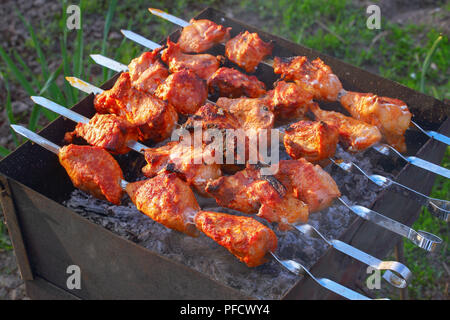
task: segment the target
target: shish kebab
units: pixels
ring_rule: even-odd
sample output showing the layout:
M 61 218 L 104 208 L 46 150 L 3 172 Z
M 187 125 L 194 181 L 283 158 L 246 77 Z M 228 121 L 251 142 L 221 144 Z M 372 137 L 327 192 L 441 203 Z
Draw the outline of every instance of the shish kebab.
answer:
M 211 38 L 211 29 L 217 28 L 226 29 L 224 27 L 206 19 L 198 20 L 192 19 L 188 22 L 158 9 L 149 8 L 150 13 L 183 27 L 179 41 L 184 49 L 188 52 L 193 52 L 200 53 L 203 48 L 211 47 L 218 43 L 227 41 L 227 38 L 219 39 Z M 359 107 L 355 103 L 355 99 L 361 100 L 356 92 L 347 92 L 342 89 L 342 85 L 340 85 L 340 90 L 335 92 L 331 98 L 326 95 L 318 95 L 323 99 L 330 101 L 336 101 L 341 95 L 341 102 L 346 109 L 354 116 L 373 123 L 378 121 L 362 110 L 357 110 Z M 425 130 L 413 121 L 409 121 L 419 130 L 430 138 L 435 139 L 450 146 L 450 138 L 437 132 Z M 262 56 L 261 61 L 274 69 L 275 73 L 280 73 L 284 75 L 283 68 L 285 64 L 281 59 L 277 57 L 273 61 L 264 61 Z M 287 63 L 299 63 L 309 65 L 304 57 L 294 57 Z M 320 68 L 327 67 L 319 58 L 311 62 Z M 311 87 L 311 83 L 305 83 L 304 74 L 299 78 L 292 74 L 294 79 L 304 83 L 307 87 Z M 363 94 L 363 99 L 377 99 L 377 96 L 370 94 Z M 395 133 L 396 130 L 392 128 L 384 128 Z M 202 44 L 191 46 L 189 42 Z M 395 99 L 387 98 L 391 102 L 396 103 Z M 402 150 L 401 141 L 397 149 Z M 242 38 L 241 32 L 235 39 Z M 336 77 L 333 81 L 341 82 Z M 347 96 L 342 102 L 342 97 Z M 232 28 L 226 28 L 228 32 Z M 255 38 L 258 34 L 252 34 Z M 252 47 L 246 50 L 252 51 Z M 229 45 L 228 41 L 225 47 Z M 380 97 L 381 100 L 386 98 Z M 207 28 L 203 27 L 207 24 Z M 193 38 L 195 41 L 189 40 Z M 237 61 L 238 66 L 240 61 Z
M 404 266 L 396 262 L 384 262 L 372 257 L 361 251 L 338 240 L 327 240 L 318 230 L 311 226 L 306 224 L 295 225 L 296 230 L 306 235 L 319 238 L 326 242 L 327 244 L 348 255 L 362 262 L 382 270 L 391 270 L 402 276 L 400 278 L 390 271 L 385 273 L 384 277 L 388 282 L 397 287 L 405 287 L 411 275 L 408 269 Z M 88 119 L 42 97 L 32 97 L 33 101 L 44 106 L 73 120 L 85 123 Z M 157 221 L 167 225 L 164 220 L 159 220 L 156 218 Z M 74 185 L 80 187 L 80 184 L 74 181 Z M 70 172 L 69 167 L 65 164 L 65 168 Z M 84 191 L 92 191 L 87 189 L 81 187 Z M 177 231 L 183 231 L 183 228 L 178 228 Z M 99 192 L 95 192 L 94 195 L 99 196 Z M 97 181 L 103 181 L 100 177 Z M 113 198 L 107 197 L 108 201 Z M 68 174 L 73 178 L 74 175 Z M 80 146 L 81 150 L 84 148 Z M 116 196 L 116 202 L 118 197 Z
M 344 202 L 345 205 L 350 208 L 353 212 L 366 219 L 377 223 L 390 230 L 407 237 L 417 245 L 428 250 L 434 250 L 436 243 L 430 243 L 428 240 L 436 241 L 435 236 L 425 241 L 423 237 L 413 230 L 401 224 L 363 207 L 357 206 L 349 206 Z M 302 211 L 298 210 L 299 205 L 291 202 L 296 200 L 278 202 L 279 206 L 275 212 L 272 211 L 275 207 L 272 203 L 261 208 L 260 213 L 262 217 L 267 219 L 271 222 L 277 222 L 282 223 L 284 218 L 290 223 L 298 221 L 306 222 L 307 212 L 302 213 Z M 319 195 L 321 190 L 311 191 L 307 191 L 308 188 L 301 188 L 297 186 L 296 190 L 300 190 L 307 198 L 307 202 L 310 206 L 311 211 L 316 211 L 321 209 L 327 204 L 331 204 L 332 199 L 339 195 L 339 191 L 334 192 L 332 188 L 320 196 L 313 196 L 317 191 Z M 46 99 L 41 97 L 32 97 L 33 101 L 41 105 L 65 116 L 77 122 L 88 123 L 88 119 L 73 113 L 73 112 Z M 196 185 L 195 180 L 190 180 L 197 189 L 202 194 L 205 187 L 205 176 L 211 180 L 221 177 L 220 168 L 217 173 L 212 175 L 208 173 L 212 172 L 205 166 L 200 165 L 201 168 L 206 168 L 206 174 L 200 175 L 202 182 Z M 156 158 L 146 154 L 152 149 L 140 149 L 135 150 L 145 154 L 148 164 L 155 174 L 163 167 L 158 163 L 159 157 L 156 151 Z M 97 92 L 101 89 L 95 87 L 89 84 L 79 81 L 75 82 L 79 88 L 91 92 Z M 317 170 L 324 173 L 318 175 L 317 177 L 323 176 L 328 177 L 328 174 L 316 165 L 315 169 L 308 169 L 310 178 L 319 173 Z M 274 196 L 277 197 L 277 193 L 269 185 L 267 186 Z M 289 209 L 293 204 L 295 210 L 289 214 Z M 405 234 L 405 228 L 413 231 Z M 255 203 L 261 205 L 258 198 Z M 310 167 L 302 165 L 297 167 L 303 167 L 308 168 Z M 186 170 L 192 170 L 193 165 Z M 332 181 L 331 177 L 325 180 Z M 280 215 L 283 212 L 287 212 L 286 214 Z M 249 214 L 254 212 L 246 211 Z M 297 211 L 299 214 L 292 214 Z M 380 223 L 380 219 L 385 221 Z M 80 83 L 84 86 L 79 87 Z M 189 157 L 188 161 L 193 160 Z M 333 189 L 337 190 L 337 186 Z M 333 181 L 332 185 L 335 185 Z M 307 186 L 302 184 L 305 187 Z
M 289 155 L 295 159 L 302 157 L 310 161 L 316 161 L 333 156 L 338 139 L 351 151 L 355 152 L 366 148 L 378 142 L 381 137 L 377 127 L 352 118 L 336 112 L 322 110 L 314 103 L 307 102 L 307 97 L 304 104 L 309 104 L 309 108 L 320 121 L 318 122 L 302 121 L 292 124 L 286 131 L 284 138 L 284 144 Z M 399 187 L 415 199 L 420 198 L 422 204 L 428 206 L 433 213 L 440 218 L 449 221 L 449 211 L 445 209 L 450 207 L 448 201 L 430 198 L 409 188 L 387 178 L 377 175 L 368 175 L 355 164 L 338 161 L 331 159 L 334 164 L 349 172 L 354 168 L 362 173 L 378 186 L 385 187 L 393 184 L 396 191 Z M 281 81 L 277 84 L 276 88 L 268 93 L 271 99 L 262 101 L 276 108 L 278 102 L 273 103 L 269 101 L 284 101 L 298 100 L 297 95 L 292 92 L 299 88 L 293 88 L 294 84 Z M 119 72 L 130 69 L 130 68 L 113 60 L 100 55 L 91 55 L 96 62 Z M 237 105 L 232 101 L 241 100 L 244 104 L 259 99 L 236 99 L 220 98 L 217 103 L 229 111 L 229 105 Z M 284 118 L 296 113 L 286 108 L 280 108 L 277 117 L 281 114 Z M 314 143 L 317 138 L 326 140 L 319 143 L 324 150 L 309 146 L 310 141 Z M 304 92 L 299 95 L 307 96 Z M 310 139 L 311 135 L 316 139 Z
M 255 267 L 267 262 L 267 255 L 270 255 L 280 264 L 295 275 L 308 275 L 321 286 L 343 297 L 353 300 L 371 300 L 364 296 L 329 279 L 323 278 L 317 278 L 306 268 L 296 261 L 283 259 L 275 253 L 277 246 L 277 239 L 273 231 L 253 218 L 201 210 L 192 191 L 188 186 L 173 173 L 163 173 L 152 179 L 130 183 L 124 180 L 120 167 L 111 155 L 103 149 L 97 147 L 69 145 L 62 148 L 27 129 L 17 125 L 11 125 L 15 131 L 50 151 L 57 154 L 60 162 L 66 170 L 75 186 L 85 190 L 98 197 L 104 195 L 105 187 L 114 189 L 119 193 L 125 191 L 139 210 L 151 218 L 170 228 L 183 232 L 191 236 L 199 236 L 199 230 L 226 249 L 249 267 Z M 184 224 L 184 215 L 189 216 L 191 220 L 188 224 Z M 100 182 L 107 181 L 111 184 L 107 187 Z M 164 199 L 164 204 L 159 203 L 155 198 Z M 385 274 L 390 274 L 391 278 L 396 276 L 388 270 Z M 381 265 L 386 264 L 374 258 Z M 405 268 L 403 272 L 410 272 Z
M 347 92 L 343 90 L 347 98 L 343 100 L 349 103 L 345 107 L 350 112 L 354 111 L 356 117 L 370 124 L 371 123 L 380 126 L 380 131 L 384 132 L 384 138 L 388 138 L 391 133 L 392 139 L 404 146 L 404 137 L 399 134 L 399 122 L 395 121 L 384 122 L 378 118 L 382 118 L 389 114 L 378 107 L 393 106 L 397 110 L 394 114 L 400 115 L 404 118 L 401 123 L 409 123 L 410 119 L 406 112 L 407 108 L 403 102 L 397 99 L 376 96 L 376 95 L 352 92 Z M 450 179 L 450 170 L 417 157 L 413 156 L 405 156 L 396 149 L 388 144 L 378 144 L 371 147 L 385 156 L 390 156 L 392 152 L 406 162 L 431 172 L 445 177 Z M 162 46 L 147 39 L 145 42 L 141 42 L 142 36 L 136 37 L 134 33 L 127 32 L 123 32 L 126 37 L 143 45 L 153 50 Z M 318 66 L 325 68 L 325 72 L 334 79 L 339 81 L 335 75 L 331 73 L 331 69 L 327 66 L 318 58 L 315 61 Z M 364 107 L 368 103 L 378 108 L 373 110 L 369 109 L 368 114 L 361 116 L 360 112 L 364 111 Z M 301 79 L 306 86 L 317 92 L 305 79 Z M 307 61 L 306 57 L 296 57 L 291 60 L 298 58 L 302 58 L 303 64 Z M 403 134 L 409 125 L 400 130 Z M 376 114 L 379 108 L 380 114 Z M 312 65 L 310 62 L 306 65 Z M 434 138 L 438 139 L 435 134 Z

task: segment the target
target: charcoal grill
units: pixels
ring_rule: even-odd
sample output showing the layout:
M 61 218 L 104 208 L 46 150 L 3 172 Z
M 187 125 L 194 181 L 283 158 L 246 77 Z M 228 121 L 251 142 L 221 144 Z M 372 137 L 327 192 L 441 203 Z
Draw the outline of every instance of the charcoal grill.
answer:
M 0 162 L 1 201 L 21 273 L 29 296 L 35 299 L 254 299 L 258 297 L 216 280 L 205 274 L 124 238 L 89 220 L 62 204 L 73 194 L 74 188 L 67 175 L 54 155 L 38 146 L 27 142 Z M 449 106 L 440 101 L 316 51 L 291 42 L 226 17 L 224 13 L 208 7 L 195 18 L 209 19 L 217 23 L 232 27 L 232 36 L 244 30 L 256 32 L 265 40 L 273 40 L 275 44 L 273 55 L 284 57 L 303 54 L 309 58 L 321 57 L 341 80 L 347 90 L 375 93 L 379 95 L 398 98 L 406 102 L 414 116 L 414 120 L 425 129 L 437 131 L 446 135 L 450 134 Z M 402 238 L 360 218 L 356 218 L 338 238 L 379 258 L 385 257 Z M 352 289 L 359 290 L 365 275 L 365 266 L 334 250 L 326 251 L 310 269 L 313 274 L 332 279 Z M 370 207 L 374 210 L 407 225 L 412 225 L 420 213 L 420 205 L 396 193 L 382 191 Z M 407 136 L 408 153 L 437 164 L 441 162 L 446 146 L 419 133 L 409 132 Z M 279 299 L 334 299 L 338 297 L 320 287 L 309 277 L 293 279 L 287 291 L 280 295 Z M 435 174 L 410 165 L 400 166 L 395 180 L 425 194 L 429 194 L 435 179 Z M 75 123 L 60 117 L 51 123 L 39 133 L 44 137 L 58 143 L 63 140 L 65 131 L 73 130 Z M 66 285 L 68 275 L 66 271 L 69 265 L 78 265 L 81 269 L 82 286 L 80 290 L 69 290 Z M 93 94 L 73 106 L 73 110 L 87 117 L 93 116 Z M 270 87 L 277 78 L 269 67 L 260 66 L 255 75 Z M 138 154 L 131 153 L 118 158 L 120 165 L 138 166 L 140 159 Z M 346 112 L 336 103 L 320 104 L 325 109 Z M 103 90 L 111 88 L 117 79 L 117 75 L 102 86 Z M 179 30 L 170 36 L 175 41 L 179 35 Z M 133 181 L 137 176 L 126 176 L 127 180 Z

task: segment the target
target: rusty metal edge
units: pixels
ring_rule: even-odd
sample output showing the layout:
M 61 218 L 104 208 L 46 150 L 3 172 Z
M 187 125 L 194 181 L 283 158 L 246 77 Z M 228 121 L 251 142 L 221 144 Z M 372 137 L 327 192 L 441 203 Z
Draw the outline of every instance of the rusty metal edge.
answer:
M 10 236 L 14 250 L 15 255 L 21 276 L 23 281 L 34 280 L 33 272 L 28 257 L 19 222 L 17 218 L 13 197 L 9 184 L 8 178 L 0 176 L 0 200 L 4 215 L 5 215 L 8 232 Z

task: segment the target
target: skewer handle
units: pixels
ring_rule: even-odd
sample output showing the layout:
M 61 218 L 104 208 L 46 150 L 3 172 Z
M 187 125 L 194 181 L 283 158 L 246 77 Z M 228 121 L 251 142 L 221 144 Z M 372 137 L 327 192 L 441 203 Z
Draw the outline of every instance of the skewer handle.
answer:
M 390 188 L 399 193 L 411 198 L 415 200 L 422 205 L 427 207 L 433 215 L 442 220 L 448 222 L 450 219 L 450 201 L 432 198 L 425 195 L 417 191 L 384 176 L 378 175 L 369 175 L 363 170 L 359 166 L 352 162 L 337 161 L 334 159 L 330 158 L 331 161 L 342 169 L 350 173 L 354 167 L 361 173 L 365 176 L 371 181 L 380 187 L 385 188 Z
M 384 155 L 389 155 L 389 151 L 393 151 L 397 155 L 405 161 L 411 164 L 431 172 L 442 176 L 450 179 L 450 170 L 417 157 L 413 156 L 406 157 L 404 156 L 394 148 L 386 144 L 379 145 L 373 146 L 374 149 Z
M 354 213 L 364 219 L 374 223 L 381 227 L 382 227 L 404 237 L 412 241 L 417 246 L 430 252 L 434 251 L 442 242 L 442 239 L 430 233 L 420 230 L 417 232 L 411 228 L 365 207 L 357 205 L 348 205 L 341 197 L 337 198 L 348 208 Z
M 92 93 L 96 95 L 96 94 L 100 94 L 104 92 L 104 90 L 86 82 L 78 78 L 74 77 L 66 77 L 66 79 L 71 85 L 72 86 L 86 93 L 90 94 Z
M 33 142 L 56 154 L 59 154 L 60 147 L 59 146 L 44 138 L 30 130 L 20 125 L 17 125 L 11 124 L 12 129 L 17 133 L 27 138 Z
M 323 239 L 328 244 L 337 250 L 367 265 L 379 270 L 387 270 L 382 277 L 389 283 L 398 288 L 404 288 L 408 285 L 408 281 L 412 275 L 409 269 L 401 263 L 394 261 L 382 261 L 358 249 L 339 240 L 328 240 L 314 227 L 308 224 L 304 224 L 300 225 L 294 225 L 295 229 L 305 235 Z
M 313 276 L 311 272 L 301 264 L 295 261 L 291 260 L 284 260 L 279 257 L 275 254 L 271 252 L 271 254 L 277 262 L 281 264 L 285 268 L 296 275 L 304 275 L 305 273 L 311 277 L 314 281 L 323 287 L 341 296 L 350 300 L 371 300 L 371 299 L 335 282 L 326 278 L 317 278 Z
M 129 70 L 128 66 L 111 59 L 100 54 L 91 54 L 90 57 L 98 64 L 104 67 L 106 67 L 114 71 L 119 72 L 125 72 L 129 71 Z
M 418 129 L 426 135 L 431 138 L 439 141 L 448 145 L 450 145 L 450 137 L 444 135 L 434 131 L 427 131 L 422 128 L 416 123 L 413 121 L 410 122 Z

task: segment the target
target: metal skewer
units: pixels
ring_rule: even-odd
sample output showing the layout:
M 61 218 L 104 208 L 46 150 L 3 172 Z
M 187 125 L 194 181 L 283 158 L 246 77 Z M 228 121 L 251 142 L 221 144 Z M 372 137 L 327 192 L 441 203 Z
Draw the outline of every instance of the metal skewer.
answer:
M 165 12 L 158 9 L 148 8 L 150 13 L 171 22 L 184 28 L 191 24 L 184 20 Z M 430 138 L 437 140 L 450 146 L 450 137 L 444 135 L 434 131 L 427 131 L 422 128 L 416 123 L 413 121 L 410 122 L 419 130 Z M 263 63 L 271 67 L 273 66 L 273 60 L 267 59 L 261 63 Z
M 304 267 L 299 263 L 292 260 L 284 260 L 271 251 L 270 253 L 273 258 L 284 267 L 296 275 L 302 275 L 306 273 L 316 281 L 319 285 L 348 299 L 355 300 L 370 300 L 370 299 L 331 280 L 324 278 L 316 278 Z M 57 145 L 26 128 L 19 125 L 11 125 L 14 131 L 27 138 L 48 150 L 56 154 L 59 154 L 60 147 Z M 120 180 L 121 188 L 125 189 L 128 182 L 124 180 Z
M 314 227 L 308 224 L 302 224 L 300 225 L 293 225 L 294 228 L 301 233 L 310 237 L 321 239 L 330 246 L 343 253 L 350 256 L 359 261 L 378 270 L 388 270 L 383 274 L 383 278 L 392 285 L 398 288 L 404 288 L 408 285 L 408 281 L 412 275 L 409 269 L 402 264 L 396 261 L 382 261 L 358 249 L 339 240 L 334 239 L 330 240 L 323 235 Z
M 379 186 L 379 187 L 386 188 L 390 187 L 395 191 L 411 198 L 429 209 L 432 214 L 438 218 L 447 222 L 450 222 L 450 201 L 433 198 L 430 197 L 395 181 L 384 176 L 374 174 L 370 175 L 353 162 L 338 161 L 334 159 L 329 158 L 335 165 L 348 172 L 352 172 L 352 169 L 355 168 L 372 182 Z
M 384 216 L 370 209 L 360 206 L 350 206 L 341 198 L 338 199 L 345 204 L 351 211 L 359 216 L 376 224 L 409 239 L 418 246 L 428 251 L 434 251 L 437 246 L 443 241 L 440 238 L 432 234 L 422 231 L 417 232 L 410 228 L 398 222 Z M 81 86 L 78 81 L 75 82 L 83 88 L 91 88 L 87 90 L 96 90 L 92 85 L 85 83 Z M 106 59 L 101 59 L 104 64 L 108 66 Z M 97 61 L 99 56 L 97 54 Z M 112 59 L 106 58 L 110 60 Z
M 348 255 L 368 265 L 380 270 L 390 270 L 384 274 L 384 278 L 392 285 L 396 287 L 402 288 L 406 287 L 407 282 L 411 275 L 410 271 L 403 265 L 397 262 L 384 262 L 373 257 L 353 247 L 338 240 L 328 240 L 314 228 L 306 224 L 299 226 L 292 226 L 302 233 L 314 237 L 319 237 L 325 241 L 328 245 L 332 246 L 343 253 Z M 30 98 L 36 103 L 52 111 L 68 118 L 76 122 L 88 123 L 89 120 L 83 116 L 45 98 L 34 96 Z M 400 278 L 390 271 L 395 272 L 401 276 Z M 312 229 L 315 232 L 311 232 Z
M 77 113 L 50 100 L 43 97 L 37 96 L 32 96 L 31 98 L 35 103 L 67 118 L 75 122 L 87 124 L 89 123 L 89 119 Z M 134 140 L 127 141 L 127 146 L 133 150 L 142 154 L 145 154 L 144 150 L 150 148 Z

